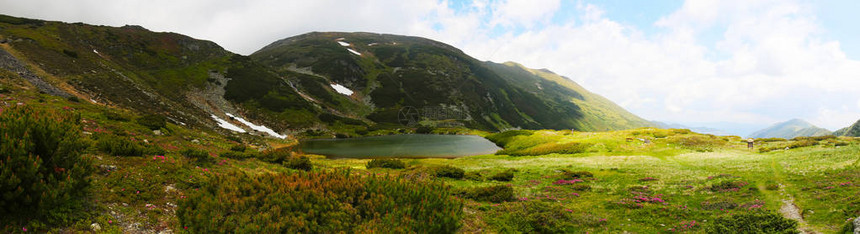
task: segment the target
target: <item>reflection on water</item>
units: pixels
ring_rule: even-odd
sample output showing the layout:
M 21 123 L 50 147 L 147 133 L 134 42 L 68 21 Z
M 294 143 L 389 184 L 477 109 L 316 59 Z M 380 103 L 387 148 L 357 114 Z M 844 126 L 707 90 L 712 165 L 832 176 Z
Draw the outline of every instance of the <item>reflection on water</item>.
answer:
M 315 139 L 302 141 L 300 146 L 303 152 L 315 154 L 325 155 L 331 158 L 366 158 L 389 157 L 425 157 L 448 158 L 495 153 L 500 148 L 491 142 L 482 137 L 469 135 L 433 135 L 410 134 L 406 135 L 395 135 L 341 139 Z

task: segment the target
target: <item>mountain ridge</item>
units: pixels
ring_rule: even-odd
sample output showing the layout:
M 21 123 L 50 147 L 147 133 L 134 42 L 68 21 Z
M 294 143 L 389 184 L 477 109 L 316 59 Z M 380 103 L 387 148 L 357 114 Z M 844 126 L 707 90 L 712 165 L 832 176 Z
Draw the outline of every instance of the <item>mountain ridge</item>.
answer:
M 778 123 L 764 129 L 752 133 L 749 137 L 752 138 L 782 138 L 789 139 L 801 136 L 820 136 L 833 134 L 829 130 L 815 126 L 801 119 L 792 119 L 787 121 Z
M 544 128 L 592 131 L 614 130 L 650 126 L 647 122 L 600 96 L 589 92 L 577 84 L 546 69 L 530 69 L 520 65 L 501 65 L 479 61 L 444 43 L 419 37 L 372 33 L 313 32 L 275 41 L 247 57 L 227 51 L 216 43 L 170 32 L 152 32 L 140 26 L 115 27 L 36 20 L 0 15 L 0 38 L 3 50 L 34 72 L 34 77 L 78 99 L 145 114 L 160 115 L 177 124 L 209 128 L 228 134 L 236 132 L 219 127 L 225 120 L 251 133 L 281 137 L 281 133 L 297 134 L 309 131 L 342 132 L 357 136 L 374 129 L 426 126 L 456 126 L 495 131 L 516 128 L 538 129 Z M 414 121 L 403 122 L 397 116 L 407 107 L 413 107 L 421 113 Z M 523 86 L 522 80 L 543 82 L 555 88 L 547 92 Z M 274 53 L 279 47 L 298 52 L 286 55 Z M 255 126 L 268 126 L 270 131 L 256 131 Z

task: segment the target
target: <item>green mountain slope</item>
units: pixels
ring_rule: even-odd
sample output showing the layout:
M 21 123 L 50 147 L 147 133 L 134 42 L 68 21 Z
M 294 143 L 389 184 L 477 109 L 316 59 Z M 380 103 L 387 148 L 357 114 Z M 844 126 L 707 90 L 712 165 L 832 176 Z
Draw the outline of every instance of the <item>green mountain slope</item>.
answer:
M 513 62 L 508 62 L 501 64 L 485 62 L 492 70 L 513 84 L 546 100 L 556 106 L 566 106 L 572 103 L 580 108 L 583 115 L 578 119 L 563 119 L 559 121 L 568 121 L 578 129 L 589 131 L 600 131 L 625 129 L 648 126 L 652 126 L 653 124 L 627 111 L 611 101 L 599 95 L 588 91 L 568 78 L 564 77 L 545 69 L 531 69 Z
M 845 136 L 860 137 L 860 120 L 858 120 L 858 121 L 851 125 L 851 126 L 840 129 L 834 132 L 833 131 L 833 135 L 838 136 Z
M 574 129 L 586 131 L 617 130 L 651 125 L 604 98 L 589 92 L 573 82 L 552 72 L 530 69 L 514 64 L 498 64 L 481 62 L 446 44 L 422 38 L 368 33 L 310 33 L 277 41 L 250 56 L 233 54 L 214 43 L 174 33 L 153 32 L 138 26 L 111 27 L 26 19 L 0 15 L 0 64 L 5 71 L 20 74 L 43 92 L 146 114 L 162 115 L 175 124 L 209 128 L 229 134 L 230 129 L 264 135 L 283 137 L 283 133 L 314 129 L 352 134 L 381 128 L 415 127 L 419 124 L 437 126 L 458 126 L 486 130 L 499 130 L 513 128 L 540 129 Z
M 344 106 L 337 102 L 325 102 L 325 106 L 352 116 L 363 117 L 381 123 L 404 123 L 411 113 L 423 124 L 434 124 L 438 125 L 459 124 L 472 128 L 495 130 L 511 128 L 600 130 L 621 129 L 651 125 L 626 111 L 602 97 L 592 94 L 569 80 L 547 72 L 539 72 L 521 67 L 501 65 L 481 62 L 446 44 L 422 38 L 382 34 L 325 32 L 327 33 L 310 33 L 280 40 L 265 47 L 251 55 L 254 60 L 272 67 L 282 76 L 293 77 L 299 83 L 310 83 L 294 75 L 299 74 L 315 77 L 317 85 L 340 84 L 356 92 L 348 97 L 366 105 L 363 109 Z M 535 90 L 534 80 L 546 83 L 548 90 Z
M 751 138 L 782 138 L 789 139 L 801 136 L 817 136 L 830 135 L 831 133 L 829 130 L 817 127 L 803 120 L 797 119 L 793 119 L 788 121 L 776 124 L 772 126 L 755 132 L 750 135 Z
M 150 31 L 138 26 L 108 27 L 24 19 L 0 15 L 0 38 L 3 52 L 8 52 L 9 56 L 3 56 L 4 64 L 18 64 L 5 69 L 32 73 L 33 80 L 43 80 L 47 89 L 60 89 L 63 95 L 138 112 L 162 115 L 177 124 L 217 128 L 212 116 L 230 120 L 228 113 L 249 119 L 254 123 L 271 127 L 277 132 L 316 125 L 319 121 L 316 116 L 324 111 L 301 96 L 297 90 L 266 67 L 256 63 L 246 57 L 232 53 L 209 41 L 199 40 L 175 33 L 159 33 Z M 233 123 L 252 133 L 253 128 L 231 119 Z

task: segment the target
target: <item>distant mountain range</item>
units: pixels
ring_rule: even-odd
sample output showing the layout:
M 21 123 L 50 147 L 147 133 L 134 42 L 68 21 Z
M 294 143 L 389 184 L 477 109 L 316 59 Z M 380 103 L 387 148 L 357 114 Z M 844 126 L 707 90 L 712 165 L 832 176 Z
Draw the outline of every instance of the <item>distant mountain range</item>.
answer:
M 215 129 L 222 132 L 245 131 L 281 137 L 280 133 L 317 129 L 355 133 L 375 126 L 414 127 L 418 124 L 438 126 L 459 126 L 492 131 L 515 128 L 536 129 L 574 129 L 584 131 L 619 130 L 653 125 L 604 98 L 586 90 L 571 80 L 544 69 L 536 70 L 511 62 L 502 64 L 478 61 L 452 46 L 424 38 L 371 33 L 314 32 L 277 41 L 248 56 L 235 54 L 210 41 L 200 40 L 179 34 L 152 32 L 140 26 L 111 27 L 37 20 L 0 15 L 0 75 L 25 78 L 47 93 L 70 97 L 145 114 L 159 114 L 177 124 Z
M 650 121 L 654 124 L 660 128 L 671 129 L 689 129 L 692 131 L 699 133 L 716 135 L 723 136 L 734 135 L 732 134 L 720 129 L 704 127 L 691 127 L 684 125 L 676 123 L 666 123 L 658 121 Z
M 767 128 L 752 133 L 749 137 L 752 138 L 782 138 L 789 139 L 802 136 L 823 136 L 832 134 L 832 132 L 826 129 L 815 126 L 801 119 L 793 119 L 788 121 L 776 124 Z

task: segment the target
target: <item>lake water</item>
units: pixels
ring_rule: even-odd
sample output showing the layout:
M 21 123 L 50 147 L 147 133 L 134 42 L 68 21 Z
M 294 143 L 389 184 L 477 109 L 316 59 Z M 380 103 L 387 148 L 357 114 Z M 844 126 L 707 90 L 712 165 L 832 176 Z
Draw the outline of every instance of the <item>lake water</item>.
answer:
M 408 134 L 406 135 L 394 135 L 340 139 L 314 139 L 302 141 L 300 147 L 303 152 L 328 156 L 330 158 L 373 158 L 390 157 L 413 158 L 452 158 L 475 155 L 491 154 L 501 149 L 483 137 L 468 135 L 438 135 Z

